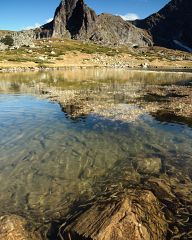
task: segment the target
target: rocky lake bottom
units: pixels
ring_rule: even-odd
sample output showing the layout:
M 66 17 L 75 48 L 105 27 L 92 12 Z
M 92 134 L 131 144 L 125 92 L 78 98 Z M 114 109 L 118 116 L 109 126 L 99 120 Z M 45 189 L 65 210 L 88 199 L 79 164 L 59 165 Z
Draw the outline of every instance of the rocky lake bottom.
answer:
M 0 216 L 8 216 L 15 215 L 23 217 L 34 230 L 41 233 L 41 239 L 99 239 L 109 239 L 110 234 L 102 228 L 99 234 L 103 237 L 97 238 L 94 227 L 92 231 L 84 223 L 84 230 L 79 222 L 89 219 L 94 226 L 91 214 L 99 221 L 107 223 L 102 219 L 98 220 L 97 212 L 94 207 L 98 202 L 103 209 L 111 203 L 107 217 L 112 217 L 114 212 L 121 209 L 117 202 L 128 197 L 128 201 L 136 202 L 145 212 L 143 218 L 140 211 L 135 211 L 141 224 L 147 221 L 148 228 L 154 230 L 148 235 L 147 230 L 143 230 L 145 239 L 192 239 L 192 105 L 192 73 L 132 71 L 92 68 L 50 72 L 26 73 L 9 73 L 0 75 Z M 85 237 L 79 238 L 66 235 L 66 232 Z M 123 208 L 127 206 L 123 200 Z M 97 230 L 102 227 L 97 225 Z

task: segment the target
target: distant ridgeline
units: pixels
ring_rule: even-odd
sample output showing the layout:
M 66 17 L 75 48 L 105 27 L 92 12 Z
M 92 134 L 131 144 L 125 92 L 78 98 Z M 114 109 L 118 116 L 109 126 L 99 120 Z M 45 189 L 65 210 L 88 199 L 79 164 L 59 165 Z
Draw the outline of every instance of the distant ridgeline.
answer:
M 192 0 L 172 0 L 159 11 L 142 20 L 137 20 L 133 22 L 137 27 L 147 30 L 153 38 L 154 44 L 157 45 L 166 47 L 171 48 L 175 48 L 182 49 L 187 51 L 192 52 Z

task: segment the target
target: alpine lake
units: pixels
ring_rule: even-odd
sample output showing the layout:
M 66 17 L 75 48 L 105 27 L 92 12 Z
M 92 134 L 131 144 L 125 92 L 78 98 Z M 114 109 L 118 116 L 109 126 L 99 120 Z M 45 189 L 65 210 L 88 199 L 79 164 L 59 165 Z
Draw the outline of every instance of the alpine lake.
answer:
M 0 215 L 11 214 L 16 214 L 24 217 L 40 228 L 54 222 L 59 222 L 78 204 L 82 204 L 103 193 L 107 187 L 112 193 L 124 188 L 142 188 L 143 184 L 151 177 L 159 179 L 172 176 L 178 177 L 180 184 L 188 183 L 182 188 L 189 196 L 192 190 L 190 186 L 192 179 L 192 121 L 185 122 L 178 118 L 159 118 L 157 114 L 153 114 L 151 108 L 143 110 L 139 102 L 146 88 L 154 86 L 170 86 L 174 84 L 187 84 L 191 87 L 192 73 L 172 72 L 159 72 L 132 70 L 98 68 L 82 69 L 78 68 L 55 71 L 23 73 L 0 73 L 0 80 Z M 188 222 L 192 221 L 192 205 L 188 204 L 189 217 Z M 145 165 L 146 159 L 150 159 L 150 164 Z M 158 97 L 154 102 L 159 101 Z

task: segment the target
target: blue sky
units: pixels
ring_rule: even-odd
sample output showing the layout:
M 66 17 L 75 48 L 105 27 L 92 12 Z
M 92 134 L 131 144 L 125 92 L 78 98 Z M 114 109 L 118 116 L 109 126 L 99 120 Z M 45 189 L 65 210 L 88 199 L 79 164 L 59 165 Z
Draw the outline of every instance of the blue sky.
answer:
M 23 0 L 2 0 L 0 10 L 0 29 L 14 30 L 18 30 L 36 26 L 43 24 L 53 17 L 55 9 L 59 5 L 60 0 L 33 0 L 29 1 Z M 149 15 L 157 11 L 170 1 L 168 0 L 85 0 L 86 3 L 91 7 L 98 13 L 106 12 L 123 16 L 126 18 L 134 18 L 138 16 L 140 18 L 144 18 Z

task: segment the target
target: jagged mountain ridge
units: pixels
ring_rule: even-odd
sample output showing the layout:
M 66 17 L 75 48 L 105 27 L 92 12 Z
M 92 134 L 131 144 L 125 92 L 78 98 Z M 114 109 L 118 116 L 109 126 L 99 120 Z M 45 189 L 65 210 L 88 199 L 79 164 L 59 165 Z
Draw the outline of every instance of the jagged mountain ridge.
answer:
M 152 35 L 154 43 L 157 45 L 172 48 L 179 48 L 184 49 L 190 51 L 192 48 L 192 20 L 191 22 L 192 14 L 192 0 L 172 0 L 159 11 L 153 14 L 145 19 L 132 22 L 136 26 L 146 30 Z
M 99 42 L 103 44 L 123 44 L 145 46 L 149 46 L 153 45 L 152 39 L 150 35 L 144 30 L 138 28 L 131 23 L 124 21 L 121 17 L 108 14 L 103 14 L 97 15 L 94 10 L 93 10 L 86 5 L 83 0 L 62 0 L 55 12 L 54 18 L 52 22 L 46 24 L 41 27 L 41 31 L 37 31 L 38 38 L 41 37 L 63 37 L 75 39 L 86 40 L 90 40 L 95 42 Z

